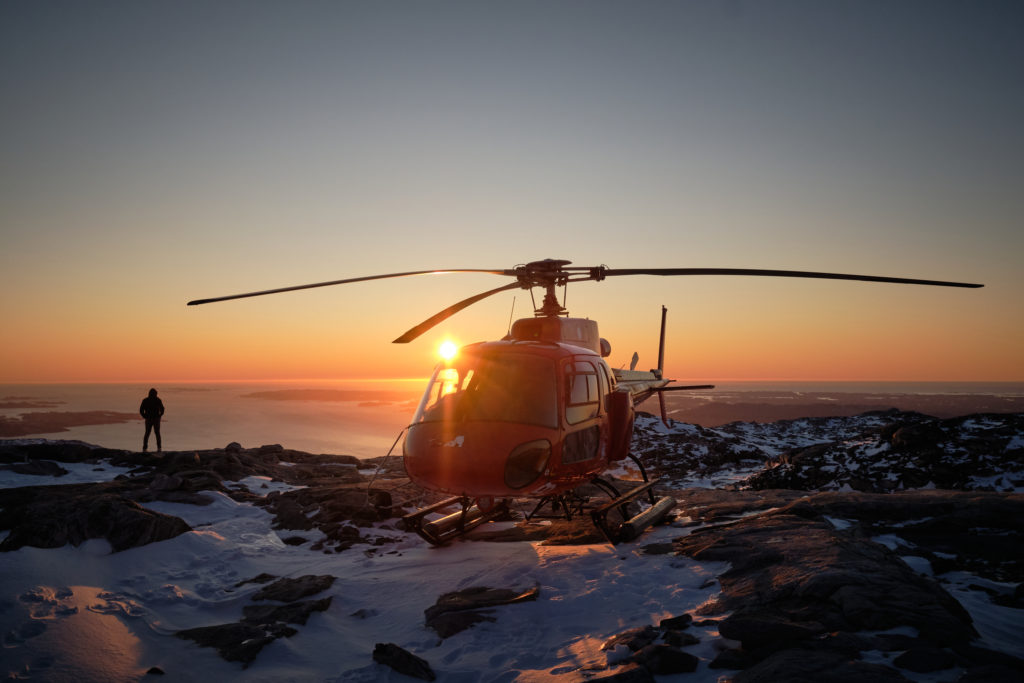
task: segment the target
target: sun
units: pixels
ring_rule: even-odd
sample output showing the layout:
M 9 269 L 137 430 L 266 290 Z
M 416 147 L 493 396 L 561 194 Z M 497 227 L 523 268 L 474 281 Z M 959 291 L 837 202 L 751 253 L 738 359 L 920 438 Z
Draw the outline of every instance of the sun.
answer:
M 450 361 L 455 358 L 458 352 L 458 347 L 452 340 L 446 340 L 439 345 L 438 354 L 446 361 Z

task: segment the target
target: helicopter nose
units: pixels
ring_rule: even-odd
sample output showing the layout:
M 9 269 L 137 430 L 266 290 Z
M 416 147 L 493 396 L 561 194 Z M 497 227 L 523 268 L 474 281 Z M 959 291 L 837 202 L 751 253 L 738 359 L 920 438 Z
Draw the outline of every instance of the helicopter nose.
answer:
M 544 472 L 551 455 L 551 443 L 546 439 L 538 439 L 521 444 L 511 451 L 505 464 L 504 475 L 505 484 L 511 489 L 518 490 L 534 482 Z
M 464 422 L 456 425 L 440 423 L 419 423 L 410 428 L 403 448 L 406 472 L 415 483 L 426 488 L 456 495 L 483 496 L 507 496 L 523 492 L 538 480 L 548 466 L 552 451 L 552 435 L 545 433 L 538 434 L 535 428 L 526 425 L 486 422 Z

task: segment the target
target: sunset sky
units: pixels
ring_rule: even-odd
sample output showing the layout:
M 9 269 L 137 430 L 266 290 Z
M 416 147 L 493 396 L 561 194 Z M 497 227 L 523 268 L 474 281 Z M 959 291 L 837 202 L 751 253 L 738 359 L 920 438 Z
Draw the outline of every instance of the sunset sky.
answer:
M 731 267 L 831 271 L 985 283 L 977 290 L 762 278 L 617 278 L 569 287 L 567 306 L 574 315 L 597 319 L 620 367 L 638 350 L 641 369 L 655 365 L 660 305 L 669 307 L 668 374 L 682 380 L 1024 380 L 1024 4 L 1017 2 L 327 2 L 41 2 L 12 0 L 0 6 L 0 383 L 422 377 L 429 373 L 442 339 L 464 343 L 503 336 L 510 318 L 531 314 L 526 291 L 499 294 L 455 316 L 410 345 L 390 344 L 397 335 L 453 302 L 506 283 L 498 275 L 458 274 L 386 280 L 194 307 L 190 299 L 365 275 L 439 268 L 504 268 L 549 257 L 612 267 Z

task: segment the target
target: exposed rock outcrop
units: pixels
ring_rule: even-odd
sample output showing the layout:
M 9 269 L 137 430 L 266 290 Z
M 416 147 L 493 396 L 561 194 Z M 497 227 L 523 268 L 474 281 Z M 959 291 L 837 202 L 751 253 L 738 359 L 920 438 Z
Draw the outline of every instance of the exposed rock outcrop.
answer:
M 77 546 L 89 539 L 105 538 L 114 552 L 171 538 L 188 531 L 192 528 L 179 518 L 148 510 L 124 495 L 118 483 L 0 489 L 0 529 L 7 529 L 11 532 L 0 544 L 0 552 L 15 550 L 24 546 L 52 548 L 69 544 Z

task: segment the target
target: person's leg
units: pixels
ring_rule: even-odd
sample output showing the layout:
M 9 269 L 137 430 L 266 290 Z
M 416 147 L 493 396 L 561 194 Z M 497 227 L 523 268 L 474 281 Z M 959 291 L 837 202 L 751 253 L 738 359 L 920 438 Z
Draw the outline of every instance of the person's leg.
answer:
M 153 429 L 155 434 L 157 447 L 157 451 L 160 452 L 162 451 L 162 446 L 160 428 L 160 421 L 156 420 L 153 424 Z
M 152 426 L 151 422 L 148 420 L 146 420 L 145 425 L 145 433 L 143 443 L 143 450 L 144 452 L 148 450 L 148 442 Z

